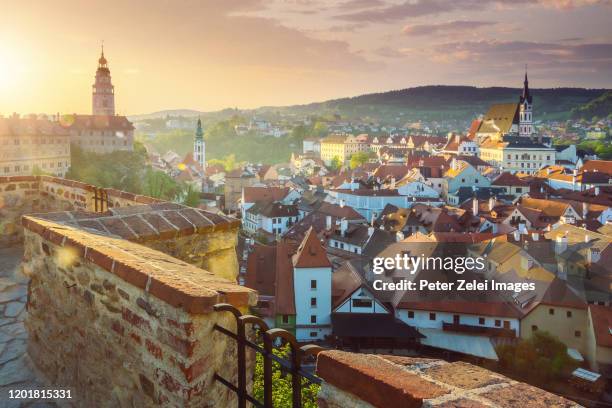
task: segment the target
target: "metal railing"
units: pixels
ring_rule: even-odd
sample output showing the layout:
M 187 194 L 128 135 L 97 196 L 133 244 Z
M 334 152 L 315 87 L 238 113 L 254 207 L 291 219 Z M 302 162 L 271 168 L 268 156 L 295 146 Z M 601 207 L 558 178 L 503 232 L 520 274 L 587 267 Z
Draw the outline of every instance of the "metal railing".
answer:
M 263 319 L 253 315 L 242 315 L 238 309 L 229 304 L 216 304 L 213 309 L 218 312 L 231 312 L 235 318 L 237 329 L 235 333 L 215 323 L 214 329 L 236 340 L 237 346 L 238 384 L 236 385 L 216 373 L 213 378 L 237 394 L 239 408 L 245 408 L 247 401 L 256 407 L 273 408 L 272 387 L 273 362 L 278 363 L 282 371 L 291 375 L 292 401 L 292 408 L 302 408 L 302 378 L 314 384 L 321 384 L 321 379 L 304 370 L 302 366 L 302 361 L 304 357 L 317 355 L 324 348 L 314 345 L 306 345 L 300 346 L 293 334 L 283 329 L 270 329 Z M 250 348 L 263 357 L 263 404 L 247 392 L 246 347 Z M 283 340 L 289 345 L 291 352 L 290 361 L 273 354 L 275 343 L 279 339 Z M 246 337 L 246 325 L 250 325 L 258 330 L 263 340 L 263 347 Z

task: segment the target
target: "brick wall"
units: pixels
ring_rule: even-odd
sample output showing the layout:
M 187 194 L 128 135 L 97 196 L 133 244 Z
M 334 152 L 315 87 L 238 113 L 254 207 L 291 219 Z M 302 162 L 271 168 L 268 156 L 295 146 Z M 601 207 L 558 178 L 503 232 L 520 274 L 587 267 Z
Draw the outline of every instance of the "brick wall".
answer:
M 324 408 L 341 408 L 349 406 L 357 408 L 388 407 L 416 408 L 421 407 L 469 407 L 474 408 L 487 407 L 510 408 L 523 407 L 546 408 L 552 407 L 559 408 L 579 407 L 579 404 L 529 385 L 515 381 L 496 373 L 462 362 L 453 363 L 432 359 L 362 354 L 357 354 L 334 350 L 321 352 L 318 357 L 316 372 L 324 381 L 318 396 L 318 406 Z
M 71 180 L 47 176 L 15 176 L 11 177 L 0 177 L 0 247 L 19 243 L 23 238 L 23 231 L 20 224 L 21 215 L 40 212 L 79 210 L 84 211 L 93 211 L 95 207 L 94 198 L 95 186 Z M 120 191 L 112 189 L 106 189 L 109 197 L 109 207 L 120 207 L 153 203 L 162 201 L 153 198 Z
M 23 273 L 30 278 L 27 307 L 28 352 L 36 365 L 54 387 L 70 387 L 79 406 L 155 406 L 207 407 L 236 406 L 234 395 L 223 386 L 213 381 L 215 371 L 236 383 L 235 344 L 233 340 L 213 330 L 213 324 L 218 323 L 232 330 L 232 317 L 225 313 L 212 313 L 212 305 L 219 302 L 229 302 L 244 311 L 257 302 L 255 292 L 155 250 L 121 238 L 94 234 L 79 228 L 33 217 L 24 217 L 25 232 Z M 253 355 L 248 354 L 248 367 L 252 371 Z

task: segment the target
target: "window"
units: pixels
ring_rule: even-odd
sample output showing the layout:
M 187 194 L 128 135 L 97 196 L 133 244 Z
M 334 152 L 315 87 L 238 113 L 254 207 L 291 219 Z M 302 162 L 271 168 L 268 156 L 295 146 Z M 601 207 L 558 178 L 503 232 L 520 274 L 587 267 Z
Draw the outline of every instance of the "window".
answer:
M 312 324 L 316 324 L 317 322 L 317 316 L 315 315 L 311 315 L 310 320 L 310 321 Z
M 310 285 L 311 289 L 317 289 L 317 281 L 315 280 L 311 280 L 311 281 Z
M 413 319 L 414 317 L 414 311 L 408 311 L 408 318 Z
M 454 324 L 458 325 L 460 322 L 460 315 L 453 315 L 453 324 Z
M 364 307 L 371 308 L 372 306 L 372 301 L 368 299 L 353 299 L 352 302 L 352 306 L 355 307 Z
M 310 333 L 310 337 L 317 337 L 318 335 L 319 334 L 315 331 L 311 332 Z
M 288 324 L 289 322 L 289 315 L 282 315 L 282 323 L 284 324 Z
M 549 310 L 549 315 L 554 315 L 554 310 L 555 309 L 551 308 Z
M 532 328 L 532 332 L 534 332 L 538 330 L 538 326 L 536 325 L 532 325 L 531 330 Z
M 510 329 L 510 321 L 504 321 L 503 324 L 504 329 Z
M 577 330 L 574 335 L 576 336 L 574 337 L 580 338 L 581 336 L 581 331 Z
M 572 311 L 567 311 L 566 314 L 567 317 L 570 318 L 572 317 Z
M 495 326 L 497 327 L 501 327 L 501 320 L 497 319 L 496 321 L 495 319 Z
M 316 307 L 317 305 L 317 299 L 316 297 L 312 297 L 310 301 L 311 308 L 312 307 Z
M 481 325 L 485 325 L 486 321 L 484 317 L 479 317 L 479 324 Z
M 436 313 L 430 313 L 429 315 L 429 319 L 433 321 L 437 320 L 436 319 Z

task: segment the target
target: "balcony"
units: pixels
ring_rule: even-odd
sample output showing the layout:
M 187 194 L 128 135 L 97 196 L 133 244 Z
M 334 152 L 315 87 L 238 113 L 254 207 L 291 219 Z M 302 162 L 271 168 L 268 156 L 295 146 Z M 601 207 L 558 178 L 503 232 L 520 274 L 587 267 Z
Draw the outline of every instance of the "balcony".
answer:
M 457 323 L 449 323 L 443 322 L 443 331 L 449 331 L 470 334 L 484 335 L 490 337 L 507 337 L 512 338 L 516 337 L 515 329 L 498 328 L 479 326 L 470 325 Z

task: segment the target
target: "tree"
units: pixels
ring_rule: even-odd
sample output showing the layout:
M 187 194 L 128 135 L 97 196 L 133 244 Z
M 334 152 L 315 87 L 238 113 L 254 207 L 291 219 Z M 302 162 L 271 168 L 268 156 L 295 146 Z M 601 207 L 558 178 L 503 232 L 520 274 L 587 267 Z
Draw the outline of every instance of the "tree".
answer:
M 190 184 L 188 184 L 185 190 L 185 195 L 183 200 L 183 204 L 190 207 L 198 207 L 200 199 L 200 195 L 198 191 Z
M 292 407 L 292 375 L 282 372 L 279 363 L 273 361 L 272 367 L 273 371 L 272 378 L 272 398 L 274 407 Z M 253 396 L 258 400 L 263 403 L 264 395 L 263 356 L 257 352 L 256 359 L 253 387 Z M 308 381 L 302 378 L 302 407 L 307 408 L 317 408 L 317 397 L 320 387 L 318 384 L 312 384 Z M 286 360 L 290 360 L 290 356 L 291 352 L 289 346 L 286 345 L 282 347 L 273 349 L 273 354 Z
M 351 156 L 350 163 L 350 168 L 353 169 L 357 168 L 368 162 L 371 156 L 366 152 L 357 152 Z
M 553 335 L 543 331 L 536 331 L 529 340 L 522 339 L 515 345 L 502 345 L 497 348 L 497 352 L 501 366 L 511 371 L 517 375 L 530 381 L 540 383 L 544 383 L 554 379 L 561 378 L 563 374 L 571 371 L 577 366 L 577 362 L 573 361 L 567 354 L 567 347 Z
M 163 172 L 151 169 L 148 169 L 145 174 L 143 186 L 143 194 L 156 198 L 167 200 L 176 200 L 182 191 L 181 186 L 173 179 L 170 176 Z
M 333 170 L 337 170 L 341 168 L 342 166 L 342 162 L 339 156 L 334 156 L 332 160 L 331 159 L 330 168 Z

